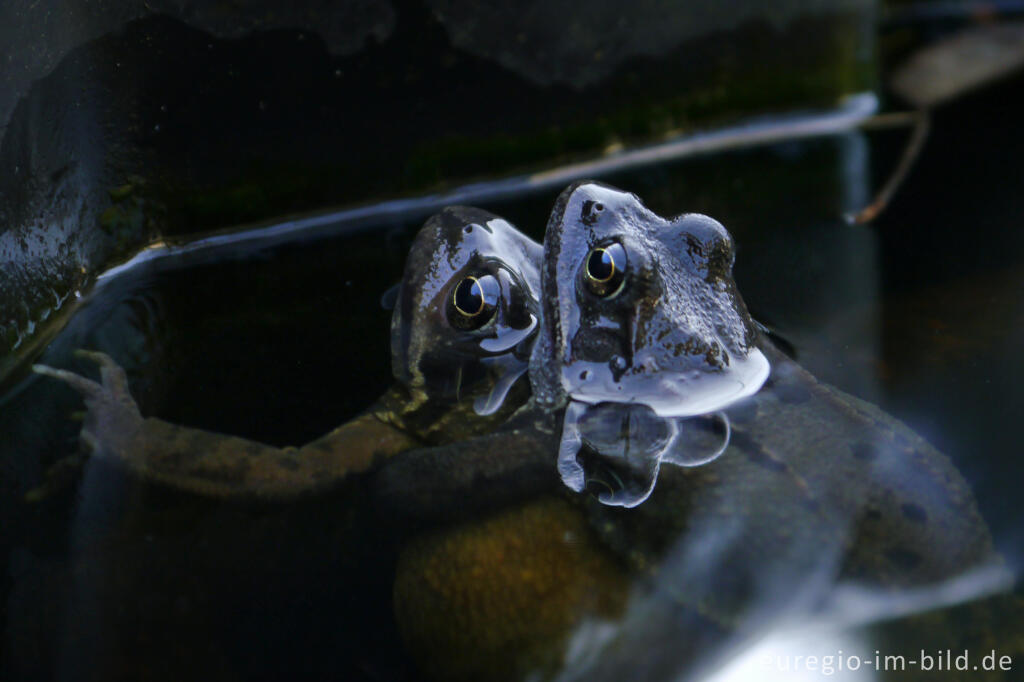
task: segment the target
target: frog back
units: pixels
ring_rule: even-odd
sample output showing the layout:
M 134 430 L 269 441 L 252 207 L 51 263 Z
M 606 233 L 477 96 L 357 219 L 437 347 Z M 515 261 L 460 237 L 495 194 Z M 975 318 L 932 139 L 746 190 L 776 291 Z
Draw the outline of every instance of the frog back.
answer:
M 770 380 L 758 394 L 726 411 L 731 425 L 730 443 L 723 456 L 704 466 L 689 468 L 663 466 L 656 487 L 647 502 L 633 509 L 612 508 L 589 500 L 589 512 L 602 539 L 660 586 L 683 590 L 684 598 L 717 620 L 731 622 L 742 611 L 802 591 L 819 596 L 837 581 L 850 580 L 880 588 L 934 583 L 996 559 L 990 534 L 966 482 L 949 459 L 904 424 L 870 404 L 820 382 L 782 354 L 765 344 L 773 368 Z

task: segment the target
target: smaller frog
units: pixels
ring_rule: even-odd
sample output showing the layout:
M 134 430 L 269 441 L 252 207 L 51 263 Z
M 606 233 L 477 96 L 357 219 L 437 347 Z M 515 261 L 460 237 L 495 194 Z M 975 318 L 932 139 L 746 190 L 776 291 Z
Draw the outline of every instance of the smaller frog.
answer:
M 448 207 L 425 224 L 410 249 L 391 324 L 392 369 L 396 381 L 409 395 L 386 419 L 429 443 L 448 442 L 483 432 L 504 420 L 529 395 L 526 380 L 511 401 L 506 398 L 525 372 L 538 325 L 541 247 L 503 219 L 477 208 Z
M 221 497 L 288 498 L 332 487 L 352 474 L 366 471 L 378 460 L 419 445 L 443 443 L 481 433 L 501 423 L 525 400 L 530 388 L 519 378 L 525 373 L 538 318 L 540 246 L 499 217 L 477 208 L 450 206 L 426 221 L 411 246 L 391 322 L 394 386 L 363 414 L 301 448 L 278 448 L 237 437 L 195 429 L 142 416 L 130 394 L 125 373 L 112 359 L 100 353 L 81 351 L 77 354 L 100 365 L 100 383 L 67 371 L 37 364 L 34 371 L 60 380 L 82 394 L 88 408 L 79 439 L 91 453 L 121 461 L 142 478 L 203 495 Z
M 662 460 L 685 466 L 705 464 L 723 452 L 728 441 L 728 420 L 721 414 L 710 420 L 693 418 L 714 413 L 758 391 L 768 377 L 770 365 L 756 344 L 757 331 L 731 276 L 735 253 L 730 235 L 720 223 L 707 216 L 687 213 L 669 221 L 648 210 L 636 196 L 595 182 L 581 182 L 564 191 L 552 212 L 545 237 L 545 269 L 541 297 L 545 324 L 539 339 L 531 379 L 539 401 L 550 406 L 568 401 L 558 468 L 566 485 L 579 492 L 593 476 L 584 465 L 589 450 L 620 471 L 614 488 L 598 494 L 603 503 L 635 507 L 650 495 Z M 619 437 L 608 439 L 608 428 Z

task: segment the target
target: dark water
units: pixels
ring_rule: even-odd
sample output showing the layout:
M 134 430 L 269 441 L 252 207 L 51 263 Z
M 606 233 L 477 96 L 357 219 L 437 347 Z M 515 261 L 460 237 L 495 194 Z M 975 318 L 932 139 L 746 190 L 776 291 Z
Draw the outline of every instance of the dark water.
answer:
M 841 215 L 864 204 L 895 162 L 906 133 L 856 133 L 678 161 L 600 178 L 635 193 L 659 214 L 700 211 L 722 220 L 737 241 L 736 279 L 752 312 L 793 346 L 799 362 L 821 379 L 873 402 L 904 421 L 950 456 L 968 479 L 1003 554 L 1016 561 L 1024 524 L 1018 489 L 1024 473 L 1021 442 L 1024 329 L 1024 134 L 1024 79 L 987 88 L 937 112 L 929 145 L 889 210 L 871 227 L 846 225 Z M 196 674 L 221 679 L 417 679 L 399 643 L 389 604 L 396 544 L 374 531 L 373 511 L 355 483 L 343 490 L 349 505 L 320 499 L 282 507 L 209 502 L 143 485 L 109 465 L 90 461 L 69 488 L 38 504 L 20 499 L 52 462 L 75 452 L 77 426 L 66 417 L 80 405 L 69 389 L 27 377 L 0 400 L 4 583 L 3 675 L 8 679 L 113 679 L 156 666 L 155 680 Z M 356 230 L 341 226 L 331 235 L 268 247 L 219 250 L 208 259 L 172 261 L 126 274 L 97 292 L 41 358 L 46 364 L 89 370 L 69 355 L 77 346 L 105 350 L 128 368 L 143 414 L 280 445 L 306 443 L 366 408 L 389 384 L 388 314 L 379 304 L 380 295 L 399 278 L 406 250 L 426 211 L 365 220 Z M 539 240 L 558 189 L 483 204 Z

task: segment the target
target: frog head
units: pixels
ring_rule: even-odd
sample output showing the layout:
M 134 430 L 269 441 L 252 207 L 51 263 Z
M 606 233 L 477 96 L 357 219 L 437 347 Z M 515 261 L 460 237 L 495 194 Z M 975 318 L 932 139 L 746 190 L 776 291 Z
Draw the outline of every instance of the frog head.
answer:
M 720 223 L 702 214 L 685 214 L 673 219 L 662 218 L 645 207 L 635 195 L 588 180 L 568 187 L 558 199 L 546 229 L 541 289 L 542 327 L 531 362 L 531 381 L 538 402 L 551 407 L 568 405 L 559 468 L 568 486 L 582 490 L 588 475 L 578 456 L 581 447 L 608 440 L 605 436 L 590 438 L 578 428 L 599 434 L 598 422 L 623 419 L 625 424 L 649 424 L 633 433 L 630 448 L 598 449 L 600 454 L 631 464 L 627 468 L 641 479 L 601 498 L 616 504 L 635 505 L 649 494 L 661 458 L 685 465 L 701 464 L 724 449 L 720 443 L 709 451 L 680 452 L 678 432 L 758 390 L 767 378 L 770 365 L 756 345 L 758 334 L 732 278 L 734 251 L 731 237 Z M 657 418 L 671 422 L 655 430 L 648 425 Z
M 398 292 L 391 324 L 392 369 L 395 380 L 407 390 L 407 398 L 401 410 L 401 425 L 432 440 L 461 438 L 483 428 L 523 402 L 527 393 L 525 388 L 510 399 L 510 391 L 527 369 L 530 351 L 538 325 L 541 247 L 498 216 L 473 207 L 450 206 L 426 221 L 412 244 Z

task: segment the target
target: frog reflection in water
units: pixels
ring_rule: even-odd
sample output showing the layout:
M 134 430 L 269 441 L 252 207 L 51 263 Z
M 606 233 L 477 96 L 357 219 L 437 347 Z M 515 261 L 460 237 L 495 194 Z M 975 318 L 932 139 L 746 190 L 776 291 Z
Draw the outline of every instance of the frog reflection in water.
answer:
M 541 330 L 531 360 L 532 399 L 501 431 L 457 444 L 460 467 L 479 468 L 491 451 L 522 462 L 559 451 L 561 475 L 573 489 L 586 485 L 611 505 L 561 489 L 519 488 L 530 503 L 430 532 L 415 540 L 402 558 L 396 586 L 396 608 L 407 639 L 426 669 L 443 679 L 517 679 L 538 671 L 557 672 L 585 638 L 570 650 L 570 630 L 557 633 L 557 605 L 568 599 L 592 620 L 620 622 L 600 656 L 573 660 L 563 675 L 604 679 L 675 679 L 720 644 L 786 612 L 825 601 L 836 582 L 854 581 L 887 589 L 938 582 L 995 559 L 991 538 L 965 482 L 947 459 L 906 426 L 872 406 L 815 380 L 762 336 L 744 308 L 731 277 L 733 246 L 722 226 L 700 215 L 666 221 L 647 210 L 635 196 L 587 181 L 568 188 L 559 199 L 547 227 L 544 246 Z M 494 499 L 493 485 L 481 494 L 451 477 L 448 452 L 423 450 L 388 462 L 377 479 L 384 495 L 414 518 L 458 516 L 460 508 L 481 508 Z M 651 464 L 670 453 L 666 424 L 694 411 L 673 412 L 668 399 L 687 399 L 687 384 L 708 410 L 722 411 L 733 429 L 723 454 L 701 466 L 662 466 L 652 492 Z M 697 420 L 695 458 L 716 454 L 725 434 Z M 607 424 L 623 424 L 638 462 L 603 436 Z M 622 244 L 612 256 L 622 280 L 599 287 L 613 268 L 600 271 L 600 253 Z M 502 488 L 507 498 L 518 485 L 513 466 Z M 612 556 L 613 562 L 575 560 L 584 555 Z M 578 584 L 593 593 L 589 602 L 570 589 Z M 618 506 L 649 494 L 649 499 L 631 509 Z M 566 580 L 552 573 L 567 563 L 572 569 Z M 554 528 L 566 537 L 561 543 L 548 539 Z M 632 584 L 628 610 L 621 587 Z M 570 414 L 562 425 L 550 415 Z M 680 283 L 672 273 L 696 279 Z
M 396 384 L 362 415 L 301 448 L 278 448 L 239 438 L 171 424 L 155 418 L 143 418 L 129 393 L 124 371 L 103 353 L 79 352 L 101 365 L 101 384 L 63 370 L 37 365 L 35 371 L 60 379 L 84 395 L 88 409 L 80 440 L 94 455 L 115 458 L 146 479 L 204 495 L 228 497 L 288 498 L 331 488 L 347 476 L 368 470 L 375 461 L 418 445 L 440 443 L 493 429 L 524 401 L 528 391 L 524 375 L 537 324 L 540 246 L 495 215 L 470 207 L 448 207 L 427 221 L 411 246 L 392 318 L 392 358 Z

